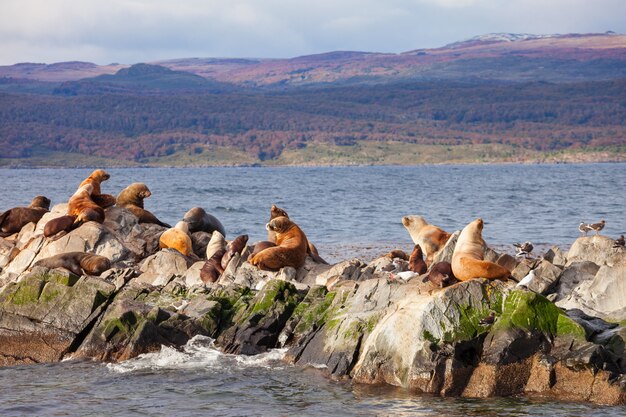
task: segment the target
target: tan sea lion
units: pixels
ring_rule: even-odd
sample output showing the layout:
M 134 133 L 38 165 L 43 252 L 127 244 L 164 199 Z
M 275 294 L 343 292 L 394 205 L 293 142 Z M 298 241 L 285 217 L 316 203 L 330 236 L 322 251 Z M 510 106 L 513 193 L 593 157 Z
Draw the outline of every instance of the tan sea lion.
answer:
M 276 247 L 265 248 L 250 259 L 250 263 L 263 270 L 276 271 L 288 265 L 297 269 L 304 265 L 308 250 L 308 242 L 305 235 L 299 227 L 288 218 L 284 216 L 280 216 L 270 221 L 266 226 L 267 229 L 276 232 Z
M 228 244 L 224 255 L 221 260 L 221 267 L 225 270 L 233 256 L 237 253 L 241 253 L 246 246 L 248 239 L 248 235 L 240 235 Z
M 414 247 L 413 251 L 410 256 L 408 261 L 409 263 L 409 270 L 418 274 L 423 274 L 427 272 L 427 267 L 426 263 L 423 259 L 422 251 L 420 245 L 416 244 Z
M 153 223 L 165 227 L 171 227 L 169 224 L 162 222 L 153 214 L 149 211 L 144 209 L 144 199 L 151 196 L 151 192 L 145 184 L 141 183 L 133 183 L 120 192 L 116 200 L 116 205 L 119 207 L 125 208 L 132 212 L 138 219 L 140 223 Z
M 93 191 L 93 184 L 86 184 L 81 186 L 68 201 L 68 216 L 76 216 L 75 224 L 80 225 L 89 221 L 94 221 L 103 224 L 105 217 L 104 209 L 95 203 L 91 198 L 91 194 Z
M 160 249 L 169 248 L 175 249 L 186 256 L 191 256 L 193 253 L 193 244 L 189 235 L 188 226 L 186 222 L 181 221 L 176 224 L 176 226 L 167 230 L 162 233 L 159 239 L 159 245 Z
M 469 224 L 462 230 L 455 247 L 451 263 L 454 276 L 461 281 L 465 281 L 476 278 L 497 279 L 506 280 L 510 275 L 510 271 L 499 265 L 484 260 L 484 248 L 486 245 L 482 237 L 483 224 L 483 220 L 479 218 Z
M 49 211 L 50 201 L 46 196 L 36 196 L 31 202 L 28 207 L 16 207 L 8 210 L 0 214 L 0 237 L 6 237 L 18 232 L 27 224 L 31 222 L 36 223 Z
M 84 274 L 91 275 L 99 275 L 103 272 L 111 268 L 111 262 L 105 257 L 98 255 L 80 252 L 67 252 L 43 259 L 36 262 L 33 266 L 41 266 L 49 268 L 63 268 L 68 270 L 76 275 L 80 276 Z
M 203 231 L 208 233 L 212 233 L 217 230 L 224 236 L 226 236 L 225 230 L 221 222 L 215 217 L 207 213 L 203 208 L 195 207 L 185 213 L 183 220 L 189 224 L 189 230 L 191 234 L 199 231 Z
M 212 258 L 214 254 L 220 251 L 225 252 L 227 244 L 223 235 L 218 231 L 214 231 L 211 236 L 211 238 L 206 248 L 206 259 L 208 260 Z M 221 263 L 221 257 L 220 260 Z
M 317 249 L 307 238 L 307 252 L 310 257 L 315 261 L 324 264 L 328 264 L 319 254 Z M 289 218 L 288 214 L 284 209 L 280 208 L 273 204 L 270 211 L 270 221 L 278 217 L 284 217 Z M 268 241 L 276 243 L 276 233 L 268 229 Z
M 106 208 L 113 206 L 116 202 L 116 198 L 114 196 L 107 194 L 101 194 L 101 183 L 109 179 L 110 175 L 105 171 L 101 169 L 97 169 L 92 172 L 79 186 L 79 188 L 87 184 L 93 184 L 93 190 L 91 196 L 93 201 L 101 207 Z
M 451 235 L 440 228 L 430 224 L 421 216 L 415 215 L 405 216 L 402 219 L 402 223 L 409 233 L 414 243 L 420 245 L 423 252 L 426 257 L 427 266 L 431 264 L 434 256 L 445 244 L 447 242 Z

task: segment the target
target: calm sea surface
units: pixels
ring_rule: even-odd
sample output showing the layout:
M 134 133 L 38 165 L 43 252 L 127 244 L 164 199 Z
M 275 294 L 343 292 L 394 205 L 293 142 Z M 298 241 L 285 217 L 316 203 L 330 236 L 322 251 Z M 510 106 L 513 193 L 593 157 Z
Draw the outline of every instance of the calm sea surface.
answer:
M 513 242 L 531 240 L 536 246 L 556 244 L 566 248 L 579 235 L 577 228 L 580 222 L 608 221 L 603 234 L 615 237 L 626 232 L 626 164 L 589 164 L 581 165 L 518 165 L 395 167 L 294 168 L 115 169 L 110 169 L 111 179 L 103 184 L 103 192 L 115 194 L 132 182 L 145 182 L 153 193 L 144 206 L 166 222 L 175 223 L 193 206 L 201 206 L 221 220 L 230 238 L 246 232 L 252 241 L 265 239 L 265 226 L 272 202 L 286 209 L 328 260 L 335 261 L 352 256 L 370 258 L 395 247 L 409 251 L 413 245 L 400 220 L 404 215 L 416 214 L 449 231 L 460 229 L 478 216 L 485 220 L 484 239 L 491 245 L 511 251 Z M 605 407 L 524 399 L 445 399 L 416 395 L 405 390 L 367 387 L 328 381 L 315 370 L 292 367 L 281 362 L 282 350 L 251 358 L 219 354 L 207 340 L 197 339 L 182 351 L 168 349 L 115 366 L 86 362 L 0 368 L 0 415 L 268 415 L 301 415 L 512 416 L 626 416 L 625 407 Z M 0 170 L 0 210 L 27 204 L 34 195 L 43 194 L 52 199 L 54 204 L 65 202 L 91 170 L 83 169 Z

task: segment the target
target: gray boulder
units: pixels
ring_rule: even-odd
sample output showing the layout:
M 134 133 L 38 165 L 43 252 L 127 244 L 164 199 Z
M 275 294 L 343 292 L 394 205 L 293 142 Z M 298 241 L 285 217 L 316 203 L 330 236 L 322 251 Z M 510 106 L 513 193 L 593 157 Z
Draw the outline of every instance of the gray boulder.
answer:
M 613 266 L 626 264 L 626 251 L 613 248 L 614 240 L 606 236 L 600 235 L 595 235 L 587 237 L 581 237 L 576 240 L 570 249 L 567 256 L 567 265 L 571 265 L 573 262 L 590 261 L 600 266 L 604 265 Z
M 148 257 L 141 263 L 140 270 L 142 274 L 136 278 L 139 282 L 157 286 L 163 286 L 176 276 L 183 276 L 191 265 L 191 260 L 174 249 L 164 249 L 153 255 Z
M 574 290 L 577 287 L 584 282 L 593 280 L 600 267 L 594 263 L 589 261 L 580 261 L 571 263 L 566 267 L 564 269 L 556 288 L 557 300 L 563 299 L 569 296 Z

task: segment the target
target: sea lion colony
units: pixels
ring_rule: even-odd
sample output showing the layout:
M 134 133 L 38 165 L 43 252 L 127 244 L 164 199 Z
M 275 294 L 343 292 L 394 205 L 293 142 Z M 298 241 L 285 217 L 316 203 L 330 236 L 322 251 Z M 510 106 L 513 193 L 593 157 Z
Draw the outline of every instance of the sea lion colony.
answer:
M 201 270 L 201 279 L 205 282 L 214 282 L 219 278 L 235 255 L 245 256 L 249 263 L 263 270 L 276 271 L 288 266 L 298 269 L 303 266 L 307 257 L 318 263 L 326 263 L 298 225 L 289 216 L 285 210 L 272 205 L 267 226 L 268 240 L 248 244 L 248 235 L 241 235 L 228 242 L 225 238 L 226 232 L 220 221 L 200 207 L 191 208 L 172 229 L 144 207 L 144 200 L 152 194 L 144 183 L 132 183 L 116 196 L 101 193 L 102 183 L 111 177 L 105 170 L 97 169 L 86 178 L 70 198 L 66 215 L 49 220 L 44 227 L 44 236 L 56 239 L 90 221 L 101 223 L 105 221 L 105 208 L 115 205 L 128 210 L 135 215 L 140 223 L 153 223 L 169 229 L 159 232 L 159 247 L 173 249 L 194 260 L 204 259 L 205 263 Z M 476 219 L 465 227 L 459 236 L 450 262 L 434 262 L 436 256 L 445 246 L 452 234 L 428 223 L 422 216 L 405 216 L 401 220 L 415 244 L 410 257 L 401 250 L 392 251 L 388 256 L 404 266 L 397 269 L 399 278 L 406 279 L 421 275 L 424 281 L 430 280 L 436 287 L 443 287 L 458 282 L 478 278 L 507 280 L 511 272 L 503 266 L 484 260 L 486 244 L 482 238 L 483 220 Z M 42 196 L 37 196 L 28 208 L 20 207 L 8 210 L 0 215 L 0 230 L 5 237 L 19 232 L 21 228 L 30 222 L 37 222 L 49 210 L 50 200 Z M 73 272 L 100 273 L 112 265 L 105 259 L 98 259 L 96 268 L 88 264 L 86 259 L 95 262 L 76 253 L 70 253 L 42 263 L 49 266 L 62 267 Z M 196 232 L 206 232 L 211 239 L 205 242 L 201 253 L 195 252 L 191 236 Z

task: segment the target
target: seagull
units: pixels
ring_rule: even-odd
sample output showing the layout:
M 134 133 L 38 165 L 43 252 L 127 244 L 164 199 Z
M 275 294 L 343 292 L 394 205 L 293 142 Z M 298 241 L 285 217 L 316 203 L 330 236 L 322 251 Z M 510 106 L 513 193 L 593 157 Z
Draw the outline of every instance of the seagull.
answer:
M 614 241 L 613 248 L 616 248 L 625 247 L 625 240 L 624 235 L 621 235 L 619 238 Z
M 522 256 L 527 257 L 532 251 L 534 247 L 532 243 L 528 241 L 525 242 L 521 244 L 516 242 L 512 245 L 516 247 L 517 252 L 515 256 L 518 257 Z
M 604 227 L 606 222 L 604 221 L 606 220 L 602 220 L 598 223 L 590 224 L 588 225 L 590 229 L 595 231 L 596 233 L 597 236 Z
M 531 270 L 523 279 L 519 281 L 516 287 L 521 287 L 528 288 L 529 285 L 536 277 L 534 270 Z
M 483 318 L 479 321 L 479 324 L 485 326 L 492 324 L 495 322 L 496 315 L 495 312 L 492 311 L 489 315 Z
M 392 279 L 398 278 L 404 281 L 407 281 L 414 277 L 420 275 L 412 271 L 403 271 L 395 274 L 392 273 L 391 276 Z
M 583 222 L 581 222 L 578 228 L 582 235 L 583 232 L 586 237 L 587 235 L 587 233 L 593 229 L 590 226 L 590 224 L 587 224 Z

